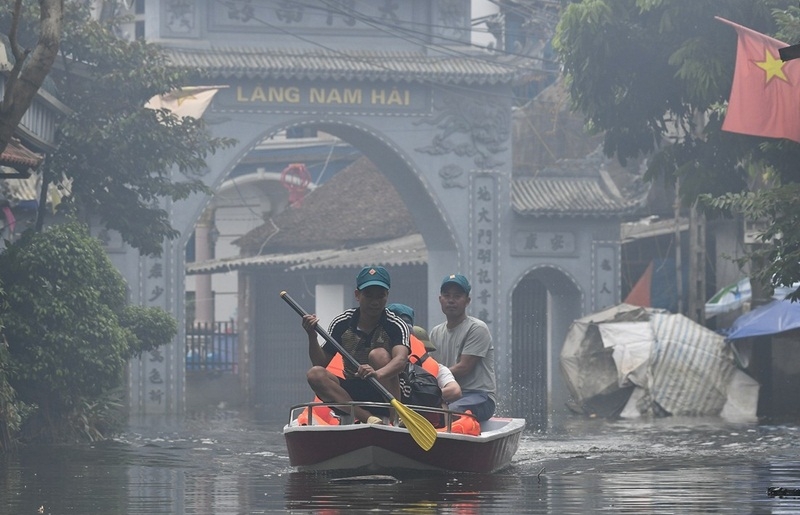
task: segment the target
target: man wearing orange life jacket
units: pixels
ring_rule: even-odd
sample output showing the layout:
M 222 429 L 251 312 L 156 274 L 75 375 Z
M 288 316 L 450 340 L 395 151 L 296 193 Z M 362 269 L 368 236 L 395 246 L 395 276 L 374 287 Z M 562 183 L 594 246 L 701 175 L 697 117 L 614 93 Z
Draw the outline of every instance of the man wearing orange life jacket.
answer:
M 436 361 L 429 353 L 436 350 L 435 345 L 431 342 L 425 329 L 419 326 L 413 325 L 414 317 L 414 309 L 404 304 L 394 303 L 386 306 L 386 309 L 393 312 L 406 322 L 411 327 L 410 342 L 411 348 L 410 361 L 417 363 L 420 358 L 425 358 L 419 365 L 436 377 L 445 403 L 442 407 L 447 408 L 447 403 L 453 402 L 460 398 L 462 394 L 460 387 L 449 368 Z M 468 416 L 463 416 L 452 421 L 450 427 L 438 427 L 438 431 L 450 430 L 454 433 L 479 435 L 481 431 L 479 422 L 468 412 Z M 330 409 L 319 406 L 313 408 L 315 424 L 338 425 L 339 421 L 332 413 Z M 329 371 L 343 378 L 343 365 L 341 356 L 337 354 L 327 367 Z M 307 425 L 309 421 L 309 415 L 305 410 L 298 418 L 298 422 L 302 425 Z M 320 402 L 319 398 L 315 398 L 315 402 Z
M 417 363 L 436 378 L 442 393 L 442 397 L 446 404 L 452 402 L 461 397 L 461 388 L 448 368 L 435 360 L 428 352 L 435 349 L 430 341 L 424 328 L 414 325 L 414 310 L 408 305 L 397 303 L 387 304 L 387 310 L 392 311 L 406 322 L 411 329 L 410 341 L 411 349 L 409 360 L 413 363 Z
M 366 380 L 371 378 L 377 381 L 396 398 L 400 396 L 400 374 L 406 366 L 410 349 L 408 326 L 396 315 L 386 310 L 390 284 L 389 272 L 383 266 L 366 266 L 357 275 L 354 295 L 359 307 L 348 309 L 333 319 L 328 332 L 332 340 L 321 346 L 318 341 L 316 326 L 319 320 L 315 314 L 305 314 L 302 318 L 302 326 L 308 335 L 308 351 L 312 366 L 307 373 L 307 381 L 317 396 L 327 402 L 345 404 L 354 400 L 377 403 L 385 401 L 384 394 Z M 391 416 L 390 409 L 373 405 L 368 406 L 357 404 L 340 410 L 349 412 L 362 422 L 370 424 L 384 424 L 382 417 Z M 340 353 L 349 354 L 352 359 L 345 363 L 343 380 L 326 368 L 335 355 Z

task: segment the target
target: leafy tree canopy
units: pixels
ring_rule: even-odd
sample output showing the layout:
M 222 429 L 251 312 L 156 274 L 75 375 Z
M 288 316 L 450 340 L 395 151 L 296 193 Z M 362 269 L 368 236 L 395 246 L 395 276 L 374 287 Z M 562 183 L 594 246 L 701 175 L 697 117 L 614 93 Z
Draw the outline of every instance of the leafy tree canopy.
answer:
M 76 209 L 83 216 L 98 216 L 106 227 L 120 232 L 124 240 L 145 254 L 160 255 L 164 238 L 176 238 L 178 234 L 171 224 L 165 201 L 179 201 L 196 192 L 209 192 L 202 181 L 207 156 L 232 142 L 228 139 L 211 137 L 202 120 L 174 117 L 166 110 L 154 110 L 143 107 L 151 97 L 188 84 L 190 70 L 179 70 L 170 67 L 158 46 L 142 41 L 126 41 L 115 35 L 121 19 L 111 16 L 98 22 L 91 15 L 90 2 L 67 2 L 64 9 L 63 34 L 57 63 L 50 75 L 57 89 L 59 99 L 74 111 L 58 126 L 57 149 L 49 155 L 43 166 L 46 178 L 58 180 L 64 177 L 71 180 L 71 194 L 64 205 Z M 37 32 L 37 1 L 26 0 L 27 14 L 21 27 L 29 39 Z M 8 8 L 0 10 L 0 27 L 9 27 Z
M 57 55 L 61 32 L 64 0 L 38 0 L 40 12 L 38 38 L 26 48 L 21 45 L 18 36 L 18 32 L 22 0 L 7 1 L 0 9 L 0 42 L 3 46 L 4 53 L 12 64 L 10 68 L 3 71 L 5 81 L 0 106 L 0 151 L 4 150 L 14 134 L 21 120 L 47 76 Z
M 604 133 L 604 151 L 624 163 L 629 157 L 648 156 L 648 177 L 680 182 L 680 193 L 687 206 L 703 195 L 709 209 L 740 211 L 750 218 L 766 217 L 769 227 L 763 237 L 773 243 L 781 239 L 779 247 L 757 249 L 771 265 L 755 272 L 755 276 L 774 285 L 788 285 L 800 280 L 800 269 L 794 249 L 800 248 L 800 228 L 785 223 L 798 208 L 794 199 L 773 189 L 800 180 L 800 145 L 788 141 L 753 137 L 720 131 L 733 76 L 737 37 L 733 28 L 713 18 L 718 16 L 793 43 L 800 35 L 800 9 L 793 0 L 692 0 L 582 0 L 568 4 L 559 23 L 554 46 L 562 59 L 575 108 L 584 114 L 590 130 Z M 759 189 L 754 198 L 746 192 Z
M 571 4 L 566 8 L 558 26 L 554 44 L 562 59 L 570 84 L 570 92 L 577 108 L 585 114 L 593 129 L 605 131 L 607 155 L 617 155 L 623 159 L 654 151 L 666 135 L 677 127 L 690 134 L 696 122 L 695 116 L 726 97 L 730 87 L 736 39 L 735 31 L 713 18 L 720 16 L 736 21 L 747 20 L 747 25 L 755 30 L 774 29 L 769 11 L 762 2 L 750 0 L 733 0 L 725 2 L 701 0 L 688 3 L 680 0 L 587 0 Z

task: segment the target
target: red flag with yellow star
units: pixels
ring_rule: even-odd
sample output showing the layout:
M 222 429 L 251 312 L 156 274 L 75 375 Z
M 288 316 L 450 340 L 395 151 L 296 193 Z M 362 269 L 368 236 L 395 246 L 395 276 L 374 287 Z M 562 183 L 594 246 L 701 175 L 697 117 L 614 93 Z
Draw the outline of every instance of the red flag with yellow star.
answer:
M 789 139 L 800 143 L 800 62 L 781 62 L 778 49 L 789 45 L 780 41 L 722 18 L 715 18 L 734 27 L 738 35 L 738 42 L 734 75 L 727 113 L 722 126 L 725 131 L 757 136 Z

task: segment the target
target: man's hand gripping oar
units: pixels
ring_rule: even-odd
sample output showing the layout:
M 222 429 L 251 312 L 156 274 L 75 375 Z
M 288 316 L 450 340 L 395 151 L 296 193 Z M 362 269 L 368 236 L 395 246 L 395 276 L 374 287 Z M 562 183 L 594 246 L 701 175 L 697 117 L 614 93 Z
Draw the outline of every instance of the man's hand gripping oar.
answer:
M 430 450 L 436 441 L 437 432 L 433 425 L 424 417 L 401 403 L 374 377 L 367 377 L 370 382 L 389 402 L 395 410 L 416 443 L 424 450 Z M 317 333 L 323 337 L 327 342 L 334 346 L 345 359 L 357 368 L 361 364 L 353 357 L 331 336 L 317 324 L 315 328 Z M 279 296 L 302 317 L 309 314 L 293 300 L 286 291 L 282 291 Z

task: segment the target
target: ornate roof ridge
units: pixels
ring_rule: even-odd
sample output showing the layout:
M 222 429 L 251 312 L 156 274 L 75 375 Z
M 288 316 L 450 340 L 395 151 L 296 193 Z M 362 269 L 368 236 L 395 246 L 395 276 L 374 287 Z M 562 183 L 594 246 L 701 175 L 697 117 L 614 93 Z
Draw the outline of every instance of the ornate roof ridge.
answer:
M 29 149 L 25 146 L 16 138 L 9 140 L 7 147 L 0 153 L 0 165 L 7 166 L 14 168 L 21 172 L 25 172 L 29 168 L 37 168 L 41 163 L 44 158 L 44 156 Z
M 274 48 L 237 46 L 193 47 L 176 47 L 169 46 L 163 48 L 173 66 L 200 70 L 216 78 L 279 78 L 358 80 L 401 80 L 407 82 L 425 82 L 483 84 L 511 83 L 528 70 L 521 59 L 505 60 L 497 56 L 465 53 L 453 54 L 398 50 L 374 49 Z

